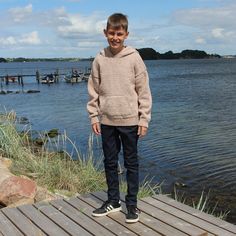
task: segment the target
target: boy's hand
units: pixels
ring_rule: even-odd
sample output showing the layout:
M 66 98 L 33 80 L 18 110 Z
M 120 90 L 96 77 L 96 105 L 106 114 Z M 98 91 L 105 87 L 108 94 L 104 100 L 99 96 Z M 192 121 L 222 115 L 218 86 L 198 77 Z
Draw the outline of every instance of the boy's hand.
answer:
M 93 125 L 92 123 L 92 128 L 93 132 L 97 135 L 100 135 L 101 134 L 100 123 L 94 123 Z
M 146 135 L 147 133 L 147 127 L 141 126 L 139 126 L 138 129 L 138 135 L 140 138 Z

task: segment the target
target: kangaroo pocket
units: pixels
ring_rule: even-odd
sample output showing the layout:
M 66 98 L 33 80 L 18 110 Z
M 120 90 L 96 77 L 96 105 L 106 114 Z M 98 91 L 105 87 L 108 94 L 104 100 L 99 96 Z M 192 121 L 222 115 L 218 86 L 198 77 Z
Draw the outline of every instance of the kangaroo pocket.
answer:
M 125 96 L 109 96 L 104 99 L 104 101 L 101 101 L 101 111 L 102 115 L 105 115 L 109 117 L 118 118 L 126 118 L 133 117 L 137 115 L 137 112 L 133 104 L 129 102 L 128 98 Z

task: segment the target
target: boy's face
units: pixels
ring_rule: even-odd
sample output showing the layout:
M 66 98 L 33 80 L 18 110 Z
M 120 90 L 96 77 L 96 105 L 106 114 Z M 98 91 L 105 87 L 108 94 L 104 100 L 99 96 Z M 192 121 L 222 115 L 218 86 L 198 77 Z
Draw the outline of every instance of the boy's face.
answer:
M 104 30 L 104 33 L 106 37 L 111 50 L 113 54 L 117 54 L 118 53 L 122 50 L 124 46 L 124 42 L 126 38 L 127 38 L 129 33 L 121 27 L 117 29 L 118 28 L 114 28 L 110 27 L 106 30 Z

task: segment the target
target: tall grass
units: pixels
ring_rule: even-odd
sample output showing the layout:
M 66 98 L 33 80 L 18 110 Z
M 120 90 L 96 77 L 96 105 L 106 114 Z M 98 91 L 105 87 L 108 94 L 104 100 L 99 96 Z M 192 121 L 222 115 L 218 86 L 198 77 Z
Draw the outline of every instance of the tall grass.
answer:
M 38 184 L 47 188 L 53 191 L 56 189 L 65 190 L 72 194 L 79 192 L 80 193 L 95 191 L 105 188 L 105 180 L 104 173 L 98 170 L 97 164 L 95 164 L 93 160 L 92 151 L 88 152 L 86 156 L 82 156 L 75 146 L 73 146 L 73 152 L 77 155 L 73 155 L 74 161 L 71 154 L 65 150 L 57 151 L 48 151 L 43 147 L 47 146 L 46 142 L 53 142 L 58 149 L 58 143 L 64 143 L 68 142 L 72 143 L 70 139 L 65 134 L 54 143 L 49 137 L 42 147 L 35 147 L 30 140 L 28 135 L 30 131 L 20 135 L 17 131 L 14 124 L 8 115 L 4 118 L 4 122 L 0 122 L 0 153 L 4 156 L 13 160 L 13 164 L 10 171 L 17 175 L 24 175 L 34 179 Z M 91 137 L 88 142 L 92 142 Z M 90 147 L 92 147 L 92 143 L 89 143 Z
M 230 212 L 229 210 L 221 211 L 217 211 L 218 203 L 212 204 L 212 202 L 210 196 L 210 191 L 207 193 L 206 194 L 204 190 L 201 193 L 200 197 L 195 200 L 192 199 L 191 204 L 189 204 L 189 205 L 198 210 L 214 216 L 219 218 L 223 220 L 226 220 L 227 217 Z M 187 204 L 187 202 L 189 202 L 184 192 L 179 193 L 175 187 L 174 190 L 174 199 L 182 203 Z
M 82 154 L 76 146 L 65 133 L 52 139 L 46 134 L 41 135 L 40 139 L 43 143 L 42 147 L 36 146 L 31 138 L 32 129 L 28 128 L 22 133 L 17 132 L 15 124 L 16 116 L 14 112 L 10 112 L 5 115 L 0 116 L 0 154 L 13 160 L 13 164 L 11 170 L 14 174 L 27 176 L 35 180 L 37 184 L 44 187 L 53 192 L 58 190 L 65 194 L 70 196 L 76 193 L 83 193 L 97 191 L 106 189 L 106 184 L 104 172 L 101 164 L 103 157 L 94 157 L 93 149 L 94 137 L 91 135 L 88 142 L 88 150 L 86 154 Z M 160 189 L 158 185 L 151 186 L 151 180 L 146 180 L 140 185 L 139 197 L 150 196 Z M 126 183 L 121 179 L 121 191 L 126 192 Z M 72 147 L 70 153 L 68 153 L 67 148 L 68 143 Z

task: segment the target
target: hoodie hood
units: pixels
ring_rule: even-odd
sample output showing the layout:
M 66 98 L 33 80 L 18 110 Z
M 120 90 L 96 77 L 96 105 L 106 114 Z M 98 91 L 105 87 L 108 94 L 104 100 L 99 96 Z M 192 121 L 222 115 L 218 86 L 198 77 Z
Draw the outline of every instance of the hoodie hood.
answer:
M 100 56 L 101 55 L 105 57 L 108 57 L 119 58 L 127 56 L 134 53 L 137 53 L 137 50 L 129 46 L 125 46 L 120 52 L 114 55 L 114 53 L 113 55 L 110 49 L 110 47 L 105 48 L 100 52 Z

